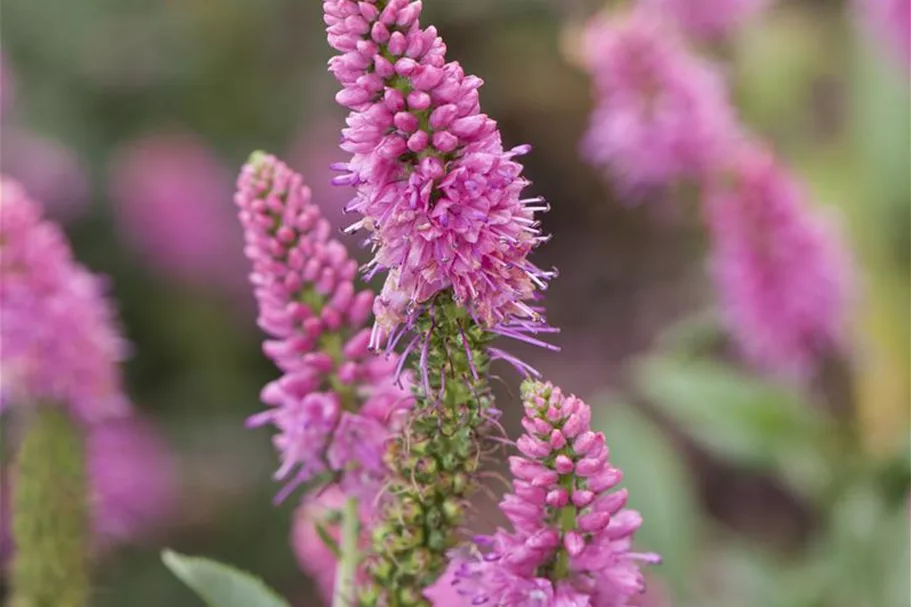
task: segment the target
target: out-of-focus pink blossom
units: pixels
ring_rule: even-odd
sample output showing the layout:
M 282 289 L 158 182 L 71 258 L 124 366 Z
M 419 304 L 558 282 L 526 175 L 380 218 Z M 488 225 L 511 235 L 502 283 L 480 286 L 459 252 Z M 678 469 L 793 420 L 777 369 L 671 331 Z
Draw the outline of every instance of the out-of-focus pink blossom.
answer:
M 644 0 L 643 5 L 652 11 L 653 15 L 668 19 L 693 38 L 711 40 L 727 36 L 744 25 L 767 4 L 769 0 Z
M 906 69 L 911 70 L 911 0 L 857 0 L 854 4 L 854 10 L 865 24 L 873 38 L 877 40 L 883 40 L 891 47 L 890 51 L 896 55 Z
M 110 167 L 109 178 L 109 195 L 114 207 L 120 235 L 127 246 L 132 247 L 144 262 L 166 276 L 185 283 L 207 285 L 239 290 L 243 284 L 245 264 L 238 245 L 243 239 L 234 218 L 232 203 L 232 176 L 203 141 L 189 133 L 158 133 L 131 142 L 117 152 Z
M 851 264 L 848 253 L 833 226 L 824 216 L 812 210 L 802 189 L 767 150 L 745 143 L 732 158 L 731 171 L 722 174 L 710 188 L 706 205 L 713 243 L 711 266 L 725 318 L 736 341 L 746 358 L 762 369 L 796 379 L 805 377 L 814 369 L 821 353 L 843 343 L 850 293 Z
M 0 182 L 0 338 L 2 344 L 0 351 L 0 406 L 33 406 L 40 403 L 49 403 L 65 407 L 81 420 L 93 422 L 129 412 L 129 404 L 122 390 L 119 363 L 127 356 L 128 346 L 119 333 L 113 308 L 104 296 L 104 281 L 86 270 L 74 260 L 65 236 L 55 224 L 43 219 L 40 206 L 30 198 L 18 183 L 4 177 Z
M 0 142 L 0 170 L 21 183 L 31 195 L 42 202 L 47 216 L 64 223 L 77 219 L 88 210 L 90 191 L 90 182 L 85 167 L 76 154 L 60 141 L 34 134 L 25 130 L 6 127 Z
M 173 513 L 177 492 L 174 461 L 167 445 L 152 426 L 139 418 L 131 416 L 88 426 L 86 439 L 87 461 L 90 483 L 90 507 L 94 531 L 101 546 L 128 541 L 142 536 L 164 521 Z
M 681 181 L 699 181 L 723 158 L 738 132 L 738 125 L 728 100 L 724 82 L 715 67 L 690 53 L 672 28 L 648 10 L 634 10 L 627 14 L 595 16 L 587 27 L 583 41 L 583 54 L 592 77 L 595 103 L 588 130 L 582 142 L 582 154 L 593 165 L 604 169 L 626 194 L 670 186 Z

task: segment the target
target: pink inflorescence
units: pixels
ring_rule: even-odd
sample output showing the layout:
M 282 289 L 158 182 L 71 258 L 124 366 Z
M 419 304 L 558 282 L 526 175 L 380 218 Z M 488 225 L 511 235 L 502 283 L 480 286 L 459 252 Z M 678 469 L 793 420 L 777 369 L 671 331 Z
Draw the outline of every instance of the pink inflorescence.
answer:
M 675 32 L 649 11 L 635 10 L 625 15 L 597 15 L 588 26 L 583 41 L 584 56 L 593 81 L 595 104 L 588 131 L 582 141 L 582 153 L 591 164 L 607 170 L 618 187 L 628 193 L 667 187 L 681 181 L 700 180 L 724 155 L 737 131 L 737 122 L 729 103 L 723 81 L 712 65 L 688 52 Z
M 229 289 L 244 288 L 243 273 L 236 270 L 243 264 L 236 243 L 241 237 L 230 204 L 233 177 L 206 144 L 191 133 L 170 132 L 148 135 L 130 142 L 117 152 L 110 167 L 109 190 L 120 232 L 126 244 L 135 249 L 145 263 L 162 274 L 183 283 L 209 285 Z
M 832 225 L 811 212 L 802 190 L 766 150 L 745 143 L 734 157 L 731 171 L 720 178 L 709 190 L 706 206 L 713 244 L 711 265 L 725 316 L 735 339 L 746 357 L 760 368 L 795 378 L 805 377 L 813 369 L 820 353 L 841 343 L 849 301 L 850 260 Z
M 256 152 L 240 173 L 236 201 L 246 240 L 245 253 L 253 263 L 251 279 L 259 309 L 258 323 L 272 338 L 264 343 L 264 351 L 285 374 L 262 390 L 262 400 L 272 408 L 250 418 L 250 426 L 272 423 L 279 431 L 274 440 L 283 460 L 276 477 L 291 480 L 282 495 L 326 472 L 342 475 L 342 488 L 373 499 L 383 473 L 382 453 L 389 431 L 395 428 L 412 402 L 405 375 L 396 382 L 397 357 L 376 357 L 368 348 L 370 329 L 366 327 L 375 295 L 367 290 L 356 292 L 353 282 L 358 267 L 341 243 L 330 237 L 330 225 L 310 198 L 311 194 L 303 179 L 275 157 Z
M 455 555 L 452 566 L 455 588 L 474 605 L 562 607 L 624 607 L 645 590 L 639 562 L 657 563 L 657 555 L 631 552 L 631 538 L 642 522 L 639 513 L 624 508 L 628 497 L 625 490 L 610 491 L 621 481 L 622 473 L 610 465 L 604 435 L 590 430 L 591 408 L 574 396 L 566 396 L 550 383 L 528 382 L 522 388 L 525 413 L 522 423 L 526 433 L 516 442 L 522 455 L 510 458 L 510 467 L 513 477 L 513 493 L 506 495 L 500 506 L 515 530 L 476 538 L 476 545 Z
M 690 36 L 699 39 L 712 40 L 728 36 L 744 25 L 767 5 L 769 0 L 644 0 L 643 4 L 656 15 L 660 15 L 670 20 Z
M 327 0 L 323 1 L 329 44 L 341 54 L 330 60 L 330 70 L 344 87 L 335 98 L 350 110 L 341 148 L 353 154 L 350 161 L 337 167 L 343 173 L 335 183 L 356 185 L 356 195 L 346 208 L 363 216 L 350 228 L 368 230 L 375 252 L 370 271 L 389 270 L 384 288 L 376 304 L 377 325 L 372 345 L 378 345 L 436 294 L 447 289 L 468 308 L 477 321 L 489 327 L 508 325 L 512 332 L 532 331 L 544 321 L 530 302 L 552 276 L 527 260 L 532 249 L 545 239 L 533 214 L 547 209 L 541 198 L 522 199 L 521 192 L 529 182 L 521 176 L 522 166 L 513 159 L 528 152 L 528 145 L 504 151 L 496 122 L 480 112 L 478 90 L 483 80 L 465 73 L 457 62 L 445 62 L 445 45 L 434 27 L 420 27 L 421 2 L 409 0 Z
M 0 339 L 0 365 L 4 369 L 0 381 L 0 407 L 49 403 L 65 406 L 80 420 L 91 421 L 128 412 L 129 404 L 122 391 L 119 365 L 129 349 L 117 330 L 114 312 L 103 295 L 104 281 L 86 270 L 74 260 L 65 236 L 57 226 L 43 219 L 40 206 L 30 198 L 19 184 L 4 177 L 0 183 Z

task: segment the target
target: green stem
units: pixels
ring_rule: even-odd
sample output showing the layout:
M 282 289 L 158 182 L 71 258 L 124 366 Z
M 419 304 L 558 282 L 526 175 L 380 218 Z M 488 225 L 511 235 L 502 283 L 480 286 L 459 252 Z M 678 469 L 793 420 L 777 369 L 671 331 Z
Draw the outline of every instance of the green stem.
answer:
M 576 529 L 576 508 L 571 503 L 559 510 L 557 519 L 561 530 L 563 534 Z M 554 579 L 557 580 L 563 579 L 569 575 L 569 556 L 565 548 L 560 547 L 556 556 L 556 560 L 554 568 Z M 572 493 L 573 483 L 572 477 L 567 477 L 560 482 L 560 486 L 570 494 Z
M 350 497 L 346 500 L 341 529 L 341 557 L 338 562 L 332 607 L 351 607 L 355 602 L 355 578 L 359 557 L 358 541 L 359 531 L 358 504 L 356 498 Z
M 89 594 L 88 549 L 90 537 L 84 447 L 80 430 L 61 408 L 39 407 L 27 430 L 18 454 L 13 498 L 12 531 L 16 549 L 12 575 L 12 607 L 86 607 Z

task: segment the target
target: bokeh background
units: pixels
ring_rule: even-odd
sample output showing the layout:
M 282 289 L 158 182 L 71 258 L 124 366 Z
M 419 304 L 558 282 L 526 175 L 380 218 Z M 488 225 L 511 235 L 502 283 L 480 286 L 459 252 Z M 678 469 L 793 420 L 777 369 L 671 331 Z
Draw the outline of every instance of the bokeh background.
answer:
M 577 149 L 592 104 L 587 76 L 572 62 L 577 20 L 599 8 L 595 2 L 527 0 L 426 0 L 425 19 L 438 25 L 453 57 L 484 79 L 483 108 L 500 122 L 507 145 L 530 142 L 535 150 L 524 159 L 534 189 L 553 205 L 543 221 L 555 238 L 538 252 L 538 264 L 561 269 L 546 299 L 551 323 L 562 327 L 560 354 L 517 348 L 549 378 L 590 401 L 645 522 L 639 537 L 644 547 L 664 553 L 665 563 L 653 571 L 649 605 L 841 607 L 908 606 L 909 277 L 911 273 L 911 219 L 908 66 L 858 14 L 861 2 L 794 0 L 777 3 L 719 52 L 743 122 L 767 140 L 804 181 L 815 203 L 841 216 L 857 265 L 850 348 L 831 356 L 811 385 L 800 389 L 757 376 L 733 361 L 714 315 L 715 297 L 705 273 L 706 235 L 693 202 L 663 199 L 632 205 L 617 199 L 604 179 L 580 160 Z M 161 547 L 211 556 L 257 573 L 297 605 L 320 605 L 313 586 L 297 565 L 289 539 L 296 497 L 274 506 L 276 461 L 266 429 L 246 430 L 243 420 L 260 409 L 258 390 L 277 373 L 263 357 L 231 195 L 236 171 L 254 148 L 276 152 L 305 175 L 326 213 L 345 226 L 340 210 L 348 195 L 330 185 L 329 163 L 345 159 L 337 145 L 344 114 L 332 101 L 337 85 L 324 68 L 329 57 L 318 0 L 4 0 L 2 15 L 2 171 L 21 180 L 65 228 L 81 262 L 108 276 L 134 353 L 125 367 L 129 391 L 145 421 L 162 436 L 177 483 L 173 504 L 142 533 L 103 551 L 97 560 L 95 606 L 199 605 L 199 601 L 160 565 Z M 517 430 L 516 376 L 504 366 L 500 402 L 513 433 Z M 481 495 L 477 525 L 486 529 L 498 522 L 492 500 Z M 141 464 L 123 480 L 140 492 L 150 473 Z

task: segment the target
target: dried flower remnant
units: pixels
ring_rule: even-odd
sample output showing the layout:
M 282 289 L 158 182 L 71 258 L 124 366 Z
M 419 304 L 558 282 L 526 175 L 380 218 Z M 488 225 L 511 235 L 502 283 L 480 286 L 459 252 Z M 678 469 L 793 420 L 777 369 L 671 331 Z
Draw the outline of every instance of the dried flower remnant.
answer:
M 745 144 L 734 157 L 732 168 L 710 187 L 706 207 L 713 245 L 711 267 L 726 320 L 736 341 L 746 358 L 761 369 L 793 378 L 804 378 L 814 370 L 821 354 L 842 344 L 846 327 L 850 288 L 851 261 L 832 224 L 809 207 L 805 194 L 769 152 L 750 144 Z

